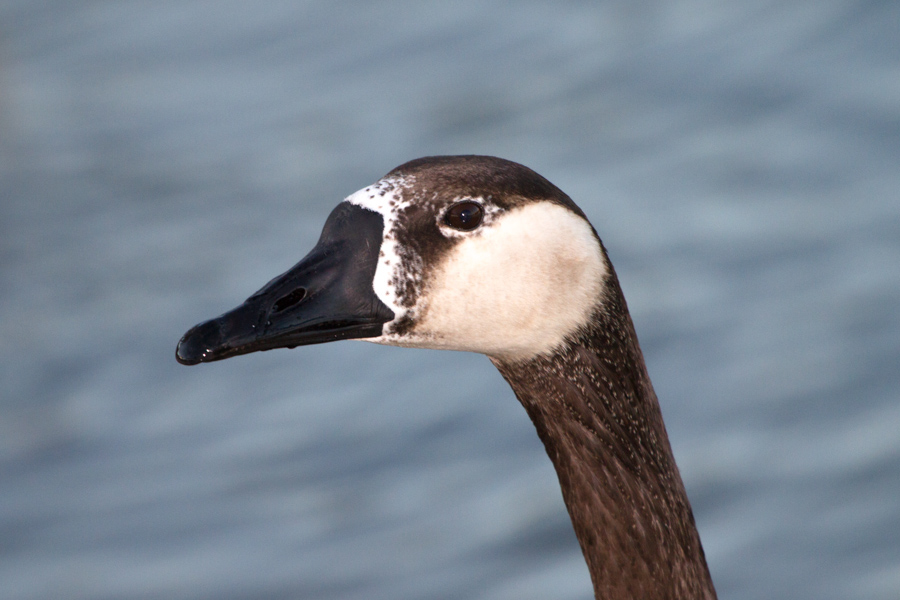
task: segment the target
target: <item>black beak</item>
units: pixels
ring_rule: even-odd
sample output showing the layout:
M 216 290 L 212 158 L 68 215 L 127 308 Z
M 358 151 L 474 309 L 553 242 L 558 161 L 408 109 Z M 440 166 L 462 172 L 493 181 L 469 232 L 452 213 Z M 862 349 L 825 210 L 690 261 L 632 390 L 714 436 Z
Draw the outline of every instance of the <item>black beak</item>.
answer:
M 394 318 L 393 312 L 376 296 L 372 285 L 383 234 L 383 220 L 380 214 L 343 201 L 328 217 L 318 243 L 309 254 L 291 269 L 274 279 L 236 308 L 218 317 L 195 326 L 182 337 L 176 349 L 176 359 L 182 364 L 191 365 L 218 360 L 252 352 L 354 338 L 378 337 L 382 332 L 382 325 Z

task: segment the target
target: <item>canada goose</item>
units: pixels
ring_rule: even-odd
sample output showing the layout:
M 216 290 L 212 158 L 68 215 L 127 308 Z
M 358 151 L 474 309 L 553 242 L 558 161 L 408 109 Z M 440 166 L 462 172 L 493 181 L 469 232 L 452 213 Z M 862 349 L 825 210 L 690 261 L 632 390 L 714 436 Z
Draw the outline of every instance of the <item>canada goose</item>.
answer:
M 599 237 L 582 212 L 564 192 L 530 169 L 507 160 L 482 156 L 425 157 L 397 167 L 378 182 L 348 197 L 329 215 L 317 245 L 301 262 L 271 281 L 235 309 L 189 330 L 178 344 L 176 360 L 188 366 L 257 351 L 354 338 L 390 345 L 471 351 L 486 354 L 512 388 L 532 420 L 558 474 L 563 496 L 590 572 L 597 599 L 710 599 L 716 597 L 686 492 L 676 466 L 659 407 L 618 280 Z

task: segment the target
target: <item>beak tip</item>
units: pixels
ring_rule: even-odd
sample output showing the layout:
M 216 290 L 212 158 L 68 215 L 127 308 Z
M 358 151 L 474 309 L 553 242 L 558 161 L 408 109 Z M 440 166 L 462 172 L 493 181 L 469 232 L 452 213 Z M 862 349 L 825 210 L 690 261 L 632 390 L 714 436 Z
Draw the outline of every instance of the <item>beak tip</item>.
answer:
M 209 343 L 214 337 L 219 337 L 219 328 L 215 326 L 215 322 L 206 322 L 192 328 L 182 337 L 177 346 L 175 356 L 177 361 L 181 364 L 189 366 L 199 364 L 207 360 L 210 354 L 210 349 L 213 345 Z
M 202 362 L 202 358 L 198 358 L 191 354 L 185 352 L 181 344 L 179 342 L 175 355 L 177 362 L 183 365 L 190 366 L 198 364 Z

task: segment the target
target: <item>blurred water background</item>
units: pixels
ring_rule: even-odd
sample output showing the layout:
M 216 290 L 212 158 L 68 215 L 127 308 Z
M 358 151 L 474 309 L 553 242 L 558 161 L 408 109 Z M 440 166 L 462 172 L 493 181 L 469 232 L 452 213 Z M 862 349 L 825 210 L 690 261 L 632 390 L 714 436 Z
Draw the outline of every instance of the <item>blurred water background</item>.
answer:
M 619 269 L 721 598 L 900 599 L 900 3 L 889 0 L 613 0 L 598 2 L 376 2 L 172 0 L 149 2 L 2 0 L 0 12 L 0 596 L 4 599 L 421 599 L 590 598 L 590 583 L 549 462 L 521 406 L 485 358 L 476 355 L 395 349 L 354 342 L 262 353 L 189 369 L 175 363 L 174 345 L 188 327 L 234 306 L 309 251 L 333 205 L 401 163 L 424 154 L 496 154 L 531 166 L 570 194 L 594 222 Z

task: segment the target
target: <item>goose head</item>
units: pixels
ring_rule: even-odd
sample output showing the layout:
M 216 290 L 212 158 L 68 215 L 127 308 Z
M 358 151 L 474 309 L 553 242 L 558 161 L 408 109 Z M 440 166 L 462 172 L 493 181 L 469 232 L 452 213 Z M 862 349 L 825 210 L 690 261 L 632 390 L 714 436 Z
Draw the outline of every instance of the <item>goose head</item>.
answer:
M 587 562 L 597 598 L 716 598 L 685 489 L 676 467 L 659 407 L 620 287 L 599 238 L 579 208 L 560 190 L 525 166 L 488 156 L 427 157 L 407 163 L 344 200 L 328 217 L 318 244 L 296 266 L 274 279 L 237 308 L 188 331 L 177 346 L 176 359 L 187 365 L 258 351 L 352 338 L 390 345 L 479 352 L 488 356 L 506 379 L 531 418 L 557 472 L 567 508 Z
M 250 352 L 354 338 L 390 345 L 479 352 L 501 362 L 521 361 L 556 351 L 584 327 L 601 303 L 605 283 L 611 270 L 600 240 L 580 209 L 562 191 L 535 172 L 519 164 L 490 156 L 427 157 L 401 165 L 373 184 L 349 196 L 329 215 L 316 247 L 294 267 L 269 282 L 237 308 L 189 330 L 180 341 L 175 355 L 182 364 L 209 362 Z

